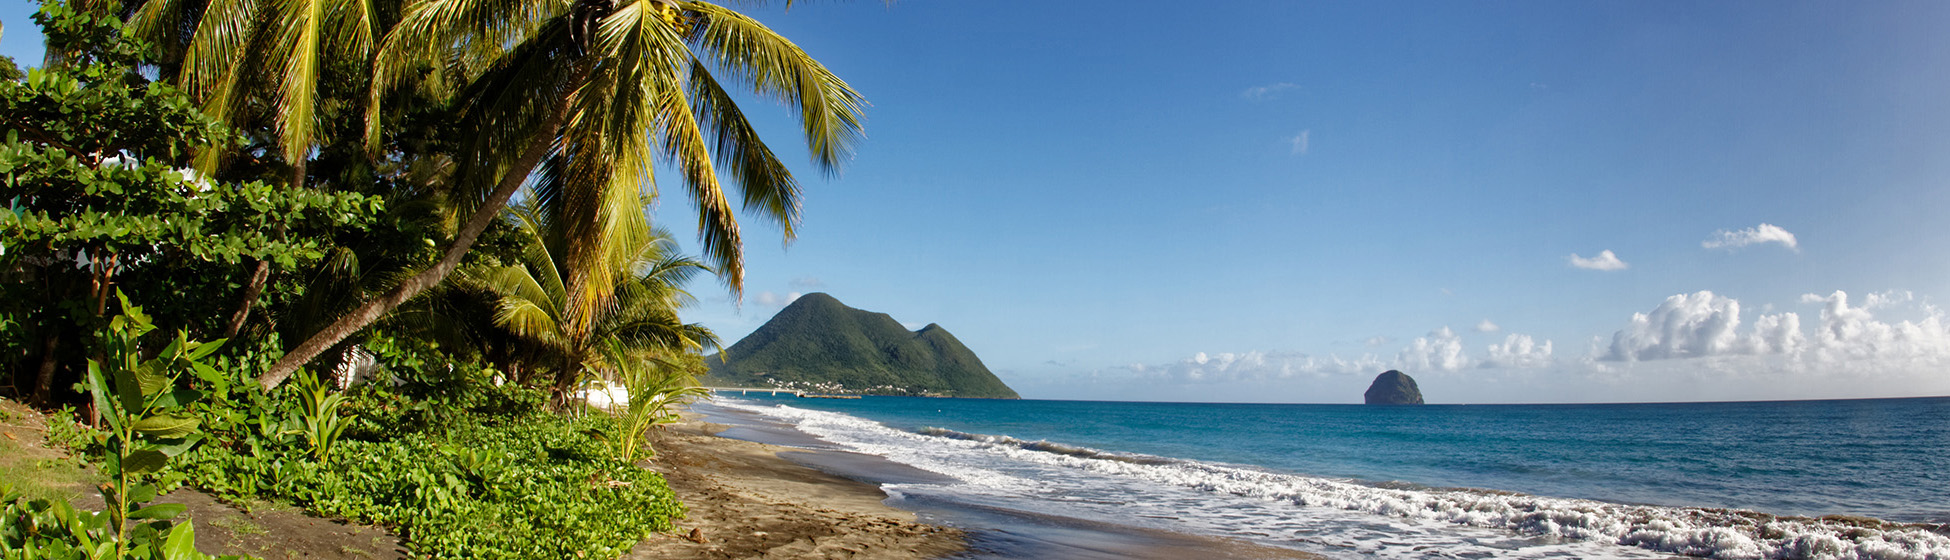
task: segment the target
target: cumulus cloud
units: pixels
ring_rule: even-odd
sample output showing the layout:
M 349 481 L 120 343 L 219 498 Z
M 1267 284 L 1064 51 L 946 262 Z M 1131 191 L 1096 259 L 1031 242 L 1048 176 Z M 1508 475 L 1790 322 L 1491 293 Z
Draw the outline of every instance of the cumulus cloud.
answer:
M 1694 357 L 1724 353 L 1733 347 L 1738 338 L 1734 331 L 1739 325 L 1739 303 L 1734 299 L 1716 295 L 1709 291 L 1671 296 L 1649 313 L 1635 313 L 1626 328 L 1615 332 L 1608 353 L 1601 358 L 1611 361 L 1634 361 Z
M 1553 363 L 1553 342 L 1546 340 L 1539 344 L 1530 335 L 1512 334 L 1507 336 L 1502 344 L 1492 344 L 1488 346 L 1488 356 L 1478 366 L 1485 368 L 1536 368 L 1548 366 Z
M 1397 361 L 1405 369 L 1416 371 L 1457 371 L 1468 365 L 1468 358 L 1464 355 L 1461 340 L 1452 330 L 1445 326 L 1413 341 L 1398 354 Z
M 1569 256 L 1569 262 L 1573 267 L 1590 270 L 1611 271 L 1622 270 L 1628 268 L 1629 264 L 1621 260 L 1610 250 L 1603 250 L 1600 254 L 1594 257 L 1586 258 L 1574 253 Z
M 1383 335 L 1376 335 L 1365 340 L 1364 344 L 1369 347 L 1376 347 L 1388 344 L 1394 342 L 1395 338 Z
M 1649 313 L 1635 313 L 1625 328 L 1617 331 L 1598 359 L 1606 361 L 1637 361 L 1734 356 L 1768 356 L 1786 358 L 1769 362 L 1769 367 L 1803 370 L 1918 371 L 1950 362 L 1950 332 L 1941 310 L 1929 304 L 1918 305 L 1921 319 L 1893 321 L 1878 319 L 1873 311 L 1916 302 L 1909 292 L 1870 293 L 1860 306 L 1851 306 L 1849 294 L 1839 290 L 1825 296 L 1813 294 L 1802 295 L 1801 302 L 1820 305 L 1819 320 L 1811 333 L 1803 331 L 1800 314 L 1789 312 L 1757 315 L 1751 328 L 1742 330 L 1739 301 L 1705 291 L 1672 296 Z
M 1212 353 L 1199 352 L 1186 359 L 1161 365 L 1132 364 L 1126 367 L 1131 371 L 1182 383 L 1202 383 L 1248 381 L 1341 375 L 1372 374 L 1388 368 L 1388 364 L 1370 354 L 1351 359 L 1337 356 L 1317 357 L 1302 353 L 1270 352 L 1251 351 L 1242 353 Z
M 1250 100 L 1259 101 L 1278 98 L 1282 93 L 1301 87 L 1292 83 L 1281 82 L 1260 86 L 1249 87 L 1241 92 L 1241 97 Z
M 1310 129 L 1306 129 L 1287 140 L 1291 145 L 1291 153 L 1295 155 L 1303 155 L 1307 154 L 1310 148 Z
M 1933 306 L 1924 306 L 1926 316 L 1918 321 L 1885 322 L 1876 320 L 1871 309 L 1892 304 L 1890 297 L 1871 294 L 1862 307 L 1850 307 L 1847 293 L 1837 291 L 1825 297 L 1808 294 L 1803 296 L 1802 301 L 1821 304 L 1820 324 L 1809 344 L 1814 360 L 1827 362 L 1840 361 L 1880 360 L 1941 362 L 1950 357 L 1950 331 L 1946 331 L 1943 313 Z
M 1294 352 L 1197 353 L 1180 361 L 1157 365 L 1134 363 L 1122 368 L 1149 378 L 1183 384 L 1278 380 L 1298 378 L 1325 378 L 1337 376 L 1370 376 L 1389 369 L 1401 370 L 1412 374 L 1428 372 L 1455 372 L 1478 368 L 1498 368 L 1521 369 L 1546 367 L 1554 364 L 1553 343 L 1548 340 L 1539 341 L 1528 335 L 1510 333 L 1501 343 L 1488 345 L 1489 357 L 1478 362 L 1465 353 L 1461 336 L 1450 328 L 1442 327 L 1415 339 L 1403 346 L 1392 360 L 1372 354 L 1349 358 L 1337 355 L 1317 356 Z M 1377 336 L 1366 340 L 1370 347 L 1393 342 L 1389 337 Z
M 1494 333 L 1500 331 L 1501 327 L 1492 322 L 1486 318 L 1473 327 L 1476 332 L 1483 333 Z
M 1723 230 L 1716 231 L 1712 237 L 1702 242 L 1701 247 L 1708 249 L 1718 249 L 1723 248 L 1731 250 L 1764 243 L 1778 243 L 1791 250 L 1798 251 L 1798 242 L 1795 235 L 1781 227 L 1762 222 L 1759 226 L 1735 231 Z
M 754 297 L 754 301 L 761 306 L 774 307 L 782 307 L 791 303 L 800 298 L 803 294 L 799 292 L 792 292 L 782 295 L 770 291 L 766 291 L 758 294 Z

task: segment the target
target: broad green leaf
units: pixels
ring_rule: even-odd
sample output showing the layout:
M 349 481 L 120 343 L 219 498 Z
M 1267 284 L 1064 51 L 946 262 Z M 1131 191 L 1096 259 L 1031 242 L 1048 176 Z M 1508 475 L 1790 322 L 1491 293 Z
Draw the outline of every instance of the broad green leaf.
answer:
M 200 421 L 195 418 L 164 414 L 157 414 L 137 421 L 131 428 L 138 433 L 160 438 L 173 438 L 185 436 L 195 431 Z
M 152 472 L 160 469 L 167 464 L 167 456 L 160 451 L 148 449 L 132 451 L 123 464 L 124 470 L 129 473 L 134 474 Z
M 110 405 L 111 396 L 106 386 L 106 382 L 99 362 L 90 359 L 88 367 L 88 375 L 89 391 L 97 410 L 102 412 L 102 416 L 108 421 L 112 430 L 119 433 L 123 430 L 121 420 Z
M 155 406 L 165 409 L 172 409 L 182 407 L 199 400 L 202 396 L 202 392 L 192 389 L 175 389 L 157 400 Z
M 170 457 L 175 457 L 185 452 L 205 438 L 205 434 L 192 434 L 185 438 L 177 441 L 164 443 L 159 443 L 151 448 L 161 452 Z
M 192 521 L 186 523 L 171 530 L 168 538 L 162 548 L 164 560 L 197 560 L 205 557 L 194 546 L 194 530 Z
M 142 409 L 144 392 L 135 372 L 123 371 L 113 373 L 112 380 L 115 386 L 115 396 L 122 406 L 121 410 L 128 413 L 136 413 Z M 108 411 L 104 411 L 103 416 L 113 416 Z
M 155 499 L 157 495 L 157 490 L 155 486 L 148 484 L 138 484 L 128 489 L 128 498 L 131 503 L 135 503 L 146 502 Z
M 173 518 L 180 514 L 187 509 L 187 505 L 172 503 L 162 503 L 148 506 L 129 513 L 127 518 L 134 519 L 155 519 L 160 520 Z

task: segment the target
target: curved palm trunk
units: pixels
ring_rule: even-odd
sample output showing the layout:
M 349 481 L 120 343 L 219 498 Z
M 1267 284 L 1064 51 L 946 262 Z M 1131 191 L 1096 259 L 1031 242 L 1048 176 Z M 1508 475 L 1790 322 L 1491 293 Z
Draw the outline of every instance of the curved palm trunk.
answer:
M 577 88 L 571 87 L 566 90 L 554 110 L 496 188 L 469 219 L 434 266 L 415 275 L 381 296 L 366 302 L 319 331 L 286 354 L 257 380 L 263 391 L 274 389 L 301 367 L 334 345 L 367 326 L 416 295 L 444 280 L 457 266 L 479 236 L 501 213 L 512 196 L 549 152 L 558 133 L 567 119 Z M 580 84 L 586 81 L 590 72 L 590 64 L 581 63 L 570 83 Z

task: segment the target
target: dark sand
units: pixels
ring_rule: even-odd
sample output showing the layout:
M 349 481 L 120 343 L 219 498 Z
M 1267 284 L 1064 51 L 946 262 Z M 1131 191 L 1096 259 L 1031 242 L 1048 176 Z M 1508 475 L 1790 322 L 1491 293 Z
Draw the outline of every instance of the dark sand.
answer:
M 681 558 L 899 558 L 1154 560 L 1195 558 L 1202 560 L 1315 559 L 1317 555 L 1236 540 L 1174 533 L 1022 512 L 889 497 L 878 488 L 880 484 L 949 484 L 955 479 L 877 457 L 838 450 L 831 444 L 753 415 L 707 405 L 697 406 L 687 420 L 652 440 L 660 454 L 651 467 L 667 474 L 680 499 L 692 508 L 692 519 L 678 523 L 683 528 L 701 526 L 705 533 L 751 531 L 743 521 L 724 528 L 713 525 L 727 517 L 715 504 L 723 500 L 710 491 L 698 496 L 698 481 L 735 496 L 741 489 L 765 495 L 775 509 L 796 510 L 819 504 L 821 508 L 874 517 L 896 517 L 904 523 L 937 530 L 921 541 L 935 546 L 911 546 L 905 553 L 896 545 L 889 555 L 779 555 L 749 547 L 719 555 L 670 556 Z M 725 454 L 732 458 L 723 463 L 699 460 L 697 453 Z M 847 517 L 835 517 L 845 531 L 856 530 L 860 522 Z M 773 541 L 785 539 L 776 531 L 765 531 Z M 761 519 L 779 513 L 756 513 Z M 669 543 L 674 537 L 650 542 Z

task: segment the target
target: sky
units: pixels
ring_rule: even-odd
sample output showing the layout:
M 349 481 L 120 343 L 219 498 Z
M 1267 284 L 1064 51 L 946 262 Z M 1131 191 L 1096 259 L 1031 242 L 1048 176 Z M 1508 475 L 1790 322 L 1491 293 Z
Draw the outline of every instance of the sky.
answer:
M 940 323 L 1027 399 L 1354 403 L 1377 373 L 1396 368 L 1416 378 L 1430 403 L 1705 401 L 1950 395 L 1950 325 L 1938 303 L 1950 296 L 1950 94 L 1950 4 L 1938 2 L 1174 2 L 901 0 L 747 6 L 748 12 L 804 48 L 867 96 L 867 136 L 840 176 L 825 177 L 807 163 L 788 111 L 756 98 L 746 108 L 805 184 L 804 220 L 790 245 L 763 219 L 746 216 L 746 294 L 736 303 L 722 285 L 700 281 L 690 316 L 735 343 L 799 294 L 823 291 L 854 307 L 887 313 L 913 328 Z M 5 0 L 0 52 L 26 61 L 40 58 L 21 0 Z M 657 219 L 690 240 L 693 206 L 675 189 L 654 208 Z

